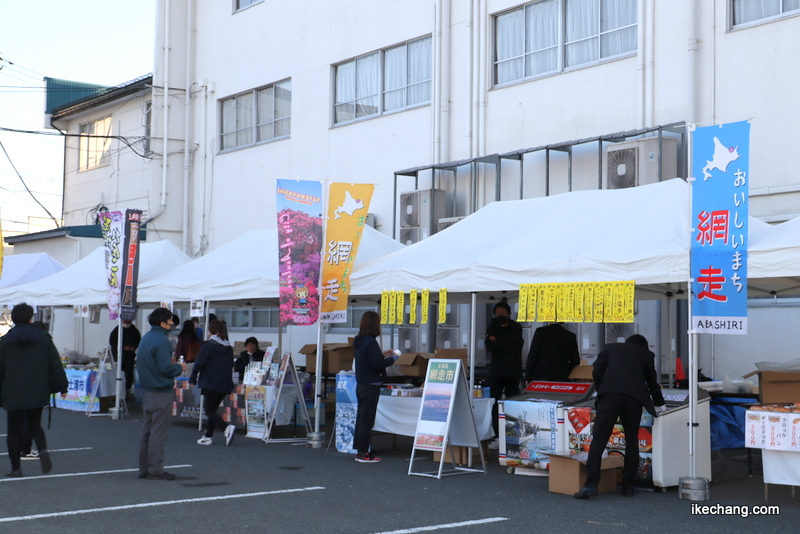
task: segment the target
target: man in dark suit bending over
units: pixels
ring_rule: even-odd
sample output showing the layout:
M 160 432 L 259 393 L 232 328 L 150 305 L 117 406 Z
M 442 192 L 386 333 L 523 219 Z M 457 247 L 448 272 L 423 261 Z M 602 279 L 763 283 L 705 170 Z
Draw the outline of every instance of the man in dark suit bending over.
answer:
M 664 410 L 664 399 L 659 386 L 654 364 L 654 355 L 648 348 L 647 339 L 637 333 L 622 343 L 607 344 L 598 356 L 593 366 L 593 377 L 597 391 L 596 410 L 592 441 L 586 465 L 587 479 L 582 489 L 573 496 L 579 500 L 597 495 L 602 455 L 618 417 L 624 429 L 626 445 L 622 487 L 622 495 L 629 497 L 634 497 L 634 487 L 639 461 L 638 431 L 643 407 L 653 416 Z

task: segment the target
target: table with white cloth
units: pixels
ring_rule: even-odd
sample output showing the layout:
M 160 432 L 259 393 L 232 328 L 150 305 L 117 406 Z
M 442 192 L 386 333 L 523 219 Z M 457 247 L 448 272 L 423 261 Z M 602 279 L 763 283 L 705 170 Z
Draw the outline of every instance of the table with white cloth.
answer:
M 413 437 L 415 434 L 422 401 L 422 397 L 408 397 L 381 395 L 378 404 L 373 430 L 376 431 Z M 480 440 L 490 439 L 494 437 L 494 431 L 492 427 L 492 408 L 495 402 L 493 398 L 478 398 L 473 400 L 473 410 Z

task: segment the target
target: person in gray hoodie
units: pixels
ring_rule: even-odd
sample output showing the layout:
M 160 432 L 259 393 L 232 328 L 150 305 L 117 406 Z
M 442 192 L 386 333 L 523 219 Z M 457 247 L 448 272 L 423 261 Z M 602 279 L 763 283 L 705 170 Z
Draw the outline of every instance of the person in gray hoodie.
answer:
M 158 308 L 149 315 L 148 321 L 152 329 L 142 337 L 138 351 L 138 364 L 139 382 L 144 390 L 143 403 L 143 425 L 139 450 L 139 477 L 158 480 L 175 480 L 175 475 L 165 471 L 163 466 L 166 440 L 168 436 L 171 420 L 173 397 L 174 378 L 182 374 L 186 367 L 185 363 L 177 364 L 173 362 L 171 345 L 168 336 L 170 328 L 173 323 L 171 310 L 164 308 Z
M 228 339 L 227 328 L 221 320 L 214 320 L 209 323 L 209 332 L 212 336 L 201 345 L 188 382 L 192 385 L 199 385 L 203 395 L 203 408 L 208 420 L 206 434 L 196 442 L 201 445 L 211 445 L 213 434 L 216 428 L 224 428 L 224 435 L 226 439 L 226 445 L 230 445 L 235 432 L 235 425 L 225 422 L 217 412 L 218 408 L 225 396 L 230 394 L 234 387 L 232 376 L 234 361 L 233 350 Z
M 7 411 L 7 446 L 12 469 L 5 474 L 11 477 L 22 477 L 20 458 L 23 446 L 23 431 L 26 425 L 38 448 L 42 471 L 47 474 L 52 468 L 44 431 L 41 426 L 42 408 L 48 404 L 51 391 L 56 389 L 65 397 L 68 390 L 68 381 L 57 350 L 49 333 L 31 323 L 34 312 L 30 305 L 23 303 L 14 306 L 11 315 L 15 325 L 0 341 L 0 403 Z

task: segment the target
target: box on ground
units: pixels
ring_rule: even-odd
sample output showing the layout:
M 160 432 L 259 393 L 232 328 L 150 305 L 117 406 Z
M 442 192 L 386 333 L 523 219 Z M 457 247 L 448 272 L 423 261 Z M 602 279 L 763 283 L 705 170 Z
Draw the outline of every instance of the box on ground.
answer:
M 337 374 L 340 370 L 349 371 L 353 368 L 354 353 L 355 349 L 346 343 L 327 343 L 323 345 L 323 355 L 322 372 L 328 374 Z M 316 373 L 316 344 L 307 344 L 298 351 L 306 356 L 306 372 L 312 373 Z
M 789 403 L 800 402 L 800 372 L 755 371 L 743 376 L 745 379 L 755 375 L 759 375 L 759 400 L 763 403 Z
M 476 448 L 459 446 L 452 446 L 456 464 L 462 465 L 464 464 L 468 464 L 470 456 L 472 456 L 473 465 L 480 464 L 480 457 Z M 488 445 L 489 441 L 481 441 L 481 447 L 483 450 L 484 460 L 488 461 L 489 452 Z M 450 453 L 450 446 L 445 447 L 445 463 L 452 463 Z M 433 461 L 437 462 L 441 462 L 442 453 L 437 451 L 433 452 Z
M 469 365 L 468 356 L 468 348 L 459 348 L 443 349 L 437 348 L 435 350 L 433 358 L 440 359 L 461 359 L 463 368 L 467 369 Z
M 405 353 L 400 356 L 396 362 L 402 375 L 417 377 L 424 377 L 428 366 L 428 360 L 434 357 L 434 354 L 426 353 Z
M 549 455 L 549 492 L 572 495 L 580 490 L 585 483 L 587 476 L 586 472 L 585 461 L 579 461 L 567 455 Z M 625 464 L 623 458 L 619 456 L 609 456 L 601 460 L 601 479 L 598 486 L 598 493 L 615 492 L 617 483 L 617 470 Z
M 593 381 L 592 370 L 593 372 L 593 365 L 578 365 L 573 369 L 567 379 L 573 380 L 588 381 Z

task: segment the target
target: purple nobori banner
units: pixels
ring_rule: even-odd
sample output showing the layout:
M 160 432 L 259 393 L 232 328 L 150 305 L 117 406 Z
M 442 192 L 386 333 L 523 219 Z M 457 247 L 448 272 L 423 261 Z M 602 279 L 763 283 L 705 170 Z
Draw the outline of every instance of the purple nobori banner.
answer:
M 99 213 L 105 250 L 105 260 L 108 292 L 107 297 L 107 304 L 110 320 L 118 320 L 120 308 L 120 290 L 123 261 L 122 262 L 123 215 L 121 211 Z
M 746 121 L 732 123 L 695 129 L 692 138 L 692 171 L 695 178 L 692 184 L 692 223 L 694 227 L 691 243 L 692 311 L 692 330 L 698 333 L 747 334 L 747 269 L 749 173 L 750 151 L 750 124 Z
M 142 210 L 126 210 L 124 222 L 124 258 L 122 274 L 122 283 L 120 301 L 120 317 L 124 320 L 135 320 L 137 311 L 137 293 L 140 247 L 140 231 Z
M 277 180 L 277 198 L 276 202 L 278 222 L 280 296 L 279 319 L 280 325 L 314 325 L 319 317 L 319 299 L 318 288 L 321 265 L 321 256 L 323 235 L 322 218 L 323 211 L 321 182 L 315 181 Z

